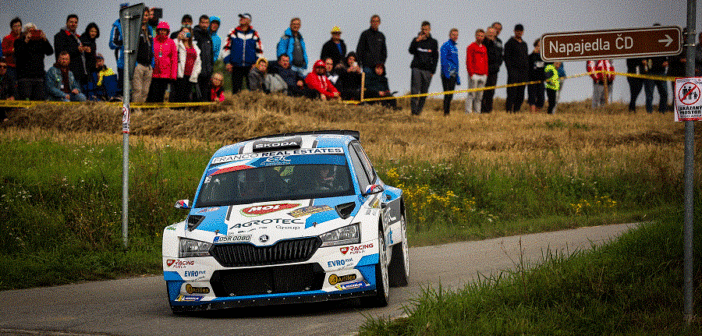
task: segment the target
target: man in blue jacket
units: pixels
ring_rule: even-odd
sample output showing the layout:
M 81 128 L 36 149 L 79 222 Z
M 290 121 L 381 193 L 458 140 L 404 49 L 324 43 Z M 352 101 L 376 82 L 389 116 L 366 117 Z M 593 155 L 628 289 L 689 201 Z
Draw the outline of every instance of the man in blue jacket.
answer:
M 459 34 L 458 29 L 452 28 L 449 34 L 449 40 L 443 44 L 440 50 L 441 60 L 441 75 L 443 90 L 446 91 L 453 91 L 456 85 L 460 85 L 460 80 L 458 68 L 458 58 L 457 41 Z M 450 112 L 450 107 L 453 94 L 444 94 L 444 116 L 448 116 Z
M 298 17 L 291 19 L 290 26 L 285 32 L 278 43 L 277 48 L 277 58 L 284 54 L 290 56 L 291 69 L 292 69 L 300 74 L 300 76 L 305 76 L 305 70 L 307 69 L 308 59 L 304 40 L 299 31 L 301 26 L 301 21 Z
M 232 30 L 228 34 L 226 43 L 223 49 L 224 62 L 226 66 L 226 70 L 232 73 L 232 93 L 235 94 L 241 91 L 243 79 L 246 77 L 251 68 L 256 62 L 258 58 L 263 57 L 262 43 L 258 34 L 251 26 L 251 15 L 247 13 L 243 14 L 239 14 L 239 26 Z

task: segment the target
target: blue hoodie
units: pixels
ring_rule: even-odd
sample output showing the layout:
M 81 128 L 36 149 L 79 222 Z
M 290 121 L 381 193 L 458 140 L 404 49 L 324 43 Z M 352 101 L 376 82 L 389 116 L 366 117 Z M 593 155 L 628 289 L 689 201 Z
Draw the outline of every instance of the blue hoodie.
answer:
M 443 44 L 440 50 L 441 58 L 441 72 L 443 77 L 448 78 L 455 74 L 456 78 L 456 84 L 460 86 L 459 65 L 458 56 L 457 43 L 450 39 Z
M 220 25 L 221 28 L 221 21 L 219 17 L 215 16 L 211 16 L 210 19 L 210 26 L 209 28 L 211 35 L 213 47 L 213 54 L 214 62 L 216 62 L 221 48 L 221 38 L 217 35 L 217 31 L 212 31 L 212 25 L 211 27 L 212 22 L 217 21 Z
M 284 34 L 281 38 L 277 46 L 277 53 L 276 57 L 279 58 L 283 54 L 287 54 L 290 58 L 290 63 L 294 64 L 293 56 L 294 50 L 294 40 L 293 34 L 290 28 L 287 28 Z M 298 34 L 304 58 L 304 64 L 303 69 L 307 69 L 308 61 L 305 44 L 303 37 L 299 32 Z

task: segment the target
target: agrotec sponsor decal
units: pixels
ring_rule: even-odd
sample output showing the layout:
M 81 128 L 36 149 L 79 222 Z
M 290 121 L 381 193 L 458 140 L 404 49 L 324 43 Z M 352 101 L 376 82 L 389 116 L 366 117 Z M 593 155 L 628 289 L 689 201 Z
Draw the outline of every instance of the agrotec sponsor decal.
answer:
M 301 205 L 297 203 L 281 203 L 279 204 L 274 204 L 257 206 L 253 206 L 245 208 L 240 211 L 243 216 L 251 217 L 263 215 L 286 209 L 292 209 Z

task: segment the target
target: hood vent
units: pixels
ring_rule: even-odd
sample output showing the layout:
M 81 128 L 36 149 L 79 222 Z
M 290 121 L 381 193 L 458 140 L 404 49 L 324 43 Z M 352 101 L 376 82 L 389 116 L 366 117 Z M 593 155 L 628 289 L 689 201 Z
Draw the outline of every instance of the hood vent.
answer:
M 347 219 L 351 214 L 355 208 L 356 203 L 354 202 L 348 202 L 350 203 L 345 203 L 337 205 L 335 208 L 340 218 L 345 219 Z

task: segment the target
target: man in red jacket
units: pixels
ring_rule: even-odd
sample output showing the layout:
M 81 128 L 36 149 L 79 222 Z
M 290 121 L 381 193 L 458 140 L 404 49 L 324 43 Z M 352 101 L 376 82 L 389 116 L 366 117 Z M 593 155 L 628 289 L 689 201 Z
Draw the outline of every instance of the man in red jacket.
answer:
M 467 47 L 466 56 L 466 66 L 468 73 L 469 80 L 468 89 L 479 89 L 485 87 L 488 73 L 488 63 L 487 50 L 483 42 L 486 32 L 482 29 L 477 29 L 475 34 L 476 40 Z M 465 102 L 465 113 L 481 113 L 481 106 L 483 90 L 468 92 Z
M 323 60 L 319 60 L 314 63 L 314 70 L 305 77 L 305 82 L 309 89 L 310 89 L 323 100 L 340 100 L 340 95 L 338 90 L 333 85 L 326 75 L 326 65 Z

